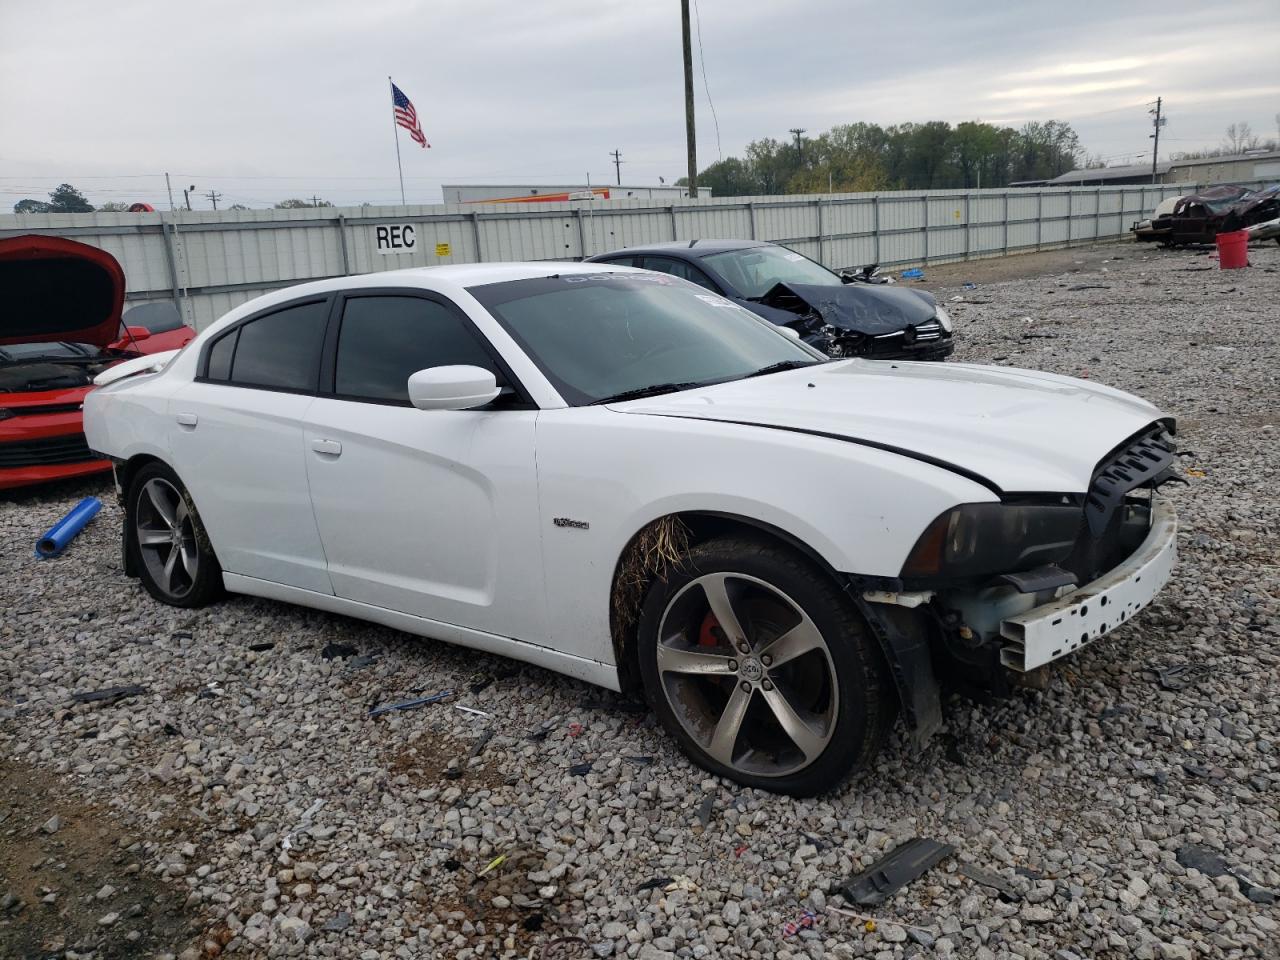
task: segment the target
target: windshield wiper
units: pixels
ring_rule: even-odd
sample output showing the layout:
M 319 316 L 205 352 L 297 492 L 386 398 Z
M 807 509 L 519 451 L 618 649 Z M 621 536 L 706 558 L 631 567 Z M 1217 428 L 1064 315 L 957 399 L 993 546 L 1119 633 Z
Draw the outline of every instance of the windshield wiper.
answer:
M 822 363 L 826 361 L 815 358 L 811 360 L 791 360 L 783 361 L 766 366 L 748 374 L 744 375 L 743 379 L 761 376 Z
M 695 388 L 704 385 L 698 382 L 667 382 L 628 390 L 592 401 L 592 405 L 597 405 L 643 398 Z

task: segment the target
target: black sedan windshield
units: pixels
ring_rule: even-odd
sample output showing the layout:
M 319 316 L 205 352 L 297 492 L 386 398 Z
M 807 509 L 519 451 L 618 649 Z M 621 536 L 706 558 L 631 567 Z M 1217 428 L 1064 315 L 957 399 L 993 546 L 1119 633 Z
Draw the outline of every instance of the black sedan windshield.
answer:
M 825 361 L 824 355 L 784 335 L 767 322 L 730 301 L 681 280 L 659 274 L 595 273 L 565 275 L 469 287 L 469 292 L 497 318 L 569 403 L 575 406 L 740 379 L 769 368 L 782 369 Z
M 748 299 L 762 297 L 778 283 L 841 286 L 841 278 L 819 264 L 781 246 L 768 245 L 734 250 L 707 256 L 701 259 L 734 288 L 739 296 Z

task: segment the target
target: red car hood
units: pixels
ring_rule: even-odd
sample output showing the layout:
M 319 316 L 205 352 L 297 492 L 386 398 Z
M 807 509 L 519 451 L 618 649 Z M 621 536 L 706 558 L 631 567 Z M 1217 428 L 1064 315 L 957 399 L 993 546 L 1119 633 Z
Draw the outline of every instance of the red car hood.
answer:
M 118 338 L 126 283 L 122 268 L 113 256 L 98 248 L 59 237 L 26 235 L 0 240 L 0 292 L 4 305 L 0 310 L 0 345 L 33 342 L 68 341 L 106 347 Z

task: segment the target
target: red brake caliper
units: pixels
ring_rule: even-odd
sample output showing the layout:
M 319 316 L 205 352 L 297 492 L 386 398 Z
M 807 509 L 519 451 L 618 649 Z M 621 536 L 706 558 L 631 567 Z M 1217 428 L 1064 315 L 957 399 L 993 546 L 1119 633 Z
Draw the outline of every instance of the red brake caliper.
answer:
M 699 630 L 698 643 L 701 646 L 706 646 L 711 647 L 718 646 L 721 644 L 714 631 L 724 633 L 720 630 L 718 622 L 713 613 L 709 610 L 706 614 Z

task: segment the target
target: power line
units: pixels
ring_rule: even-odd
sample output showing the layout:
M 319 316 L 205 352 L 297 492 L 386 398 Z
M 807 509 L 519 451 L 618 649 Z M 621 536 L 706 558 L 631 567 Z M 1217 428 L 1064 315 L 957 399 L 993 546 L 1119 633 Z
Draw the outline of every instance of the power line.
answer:
M 217 206 L 218 200 L 222 198 L 222 194 L 214 190 L 210 190 L 205 196 L 211 201 L 213 209 L 216 211 L 218 208 Z
M 699 53 L 699 59 L 704 85 L 704 89 L 713 118 L 713 123 L 716 135 L 718 158 L 723 163 L 723 157 L 718 119 L 710 92 L 706 74 L 705 59 L 701 35 L 700 16 L 697 0 L 693 0 Z
M 1154 110 L 1148 112 L 1155 115 L 1153 121 L 1154 133 L 1150 136 L 1154 141 L 1152 156 L 1151 181 L 1154 185 L 1157 181 L 1157 171 L 1159 143 L 1161 127 L 1167 124 L 1167 118 L 1162 118 L 1162 97 L 1157 97 Z

